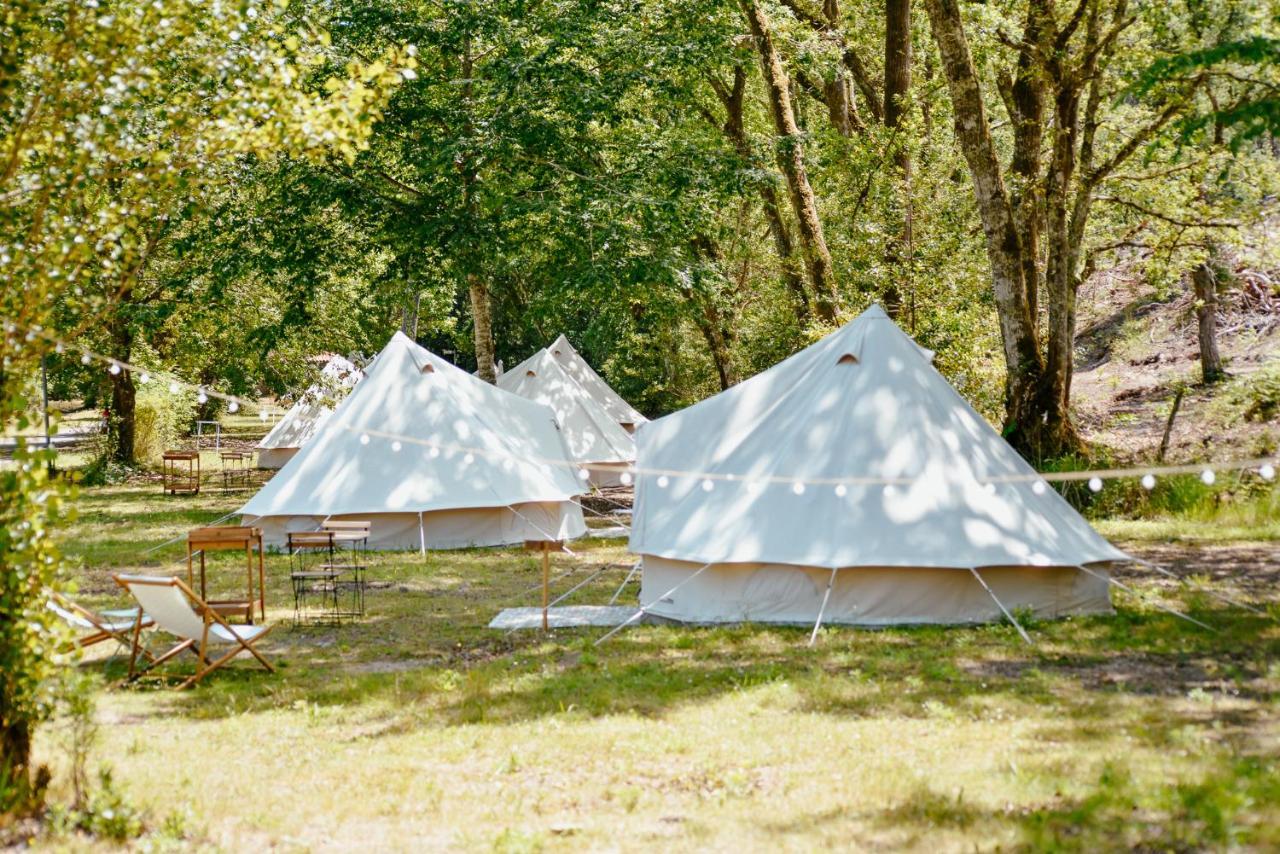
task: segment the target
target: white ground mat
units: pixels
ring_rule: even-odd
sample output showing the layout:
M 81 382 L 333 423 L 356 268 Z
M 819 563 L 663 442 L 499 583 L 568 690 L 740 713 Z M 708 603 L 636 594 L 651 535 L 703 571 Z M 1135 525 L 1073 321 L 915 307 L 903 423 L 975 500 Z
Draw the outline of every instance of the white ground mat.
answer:
M 633 606 L 557 606 L 549 609 L 548 618 L 549 627 L 555 628 L 592 627 L 614 627 L 622 624 L 635 615 L 637 608 Z M 509 630 L 520 629 L 540 629 L 542 624 L 542 609 L 538 607 L 505 608 L 489 623 L 489 628 Z

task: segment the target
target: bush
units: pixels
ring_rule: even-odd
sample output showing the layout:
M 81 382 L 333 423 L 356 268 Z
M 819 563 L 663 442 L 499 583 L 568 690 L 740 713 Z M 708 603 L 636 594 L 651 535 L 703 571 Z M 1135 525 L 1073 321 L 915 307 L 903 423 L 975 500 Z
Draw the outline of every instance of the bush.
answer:
M 158 463 L 164 451 L 173 448 L 189 434 L 196 415 L 197 404 L 194 396 L 188 389 L 172 395 L 163 383 L 153 382 L 138 386 L 135 414 L 135 439 L 134 444 L 135 458 L 141 463 Z

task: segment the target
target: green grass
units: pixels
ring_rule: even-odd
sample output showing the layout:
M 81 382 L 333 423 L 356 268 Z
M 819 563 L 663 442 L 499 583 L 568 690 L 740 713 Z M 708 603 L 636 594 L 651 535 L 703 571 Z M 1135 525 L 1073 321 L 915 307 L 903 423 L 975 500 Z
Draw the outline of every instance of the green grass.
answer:
M 538 562 L 516 549 L 376 556 L 367 618 L 339 628 L 291 628 L 286 558 L 269 558 L 269 619 L 277 625 L 265 648 L 282 667 L 272 676 L 239 661 L 195 690 L 177 694 L 156 683 L 101 690 L 98 715 L 104 725 L 94 761 L 112 766 L 118 788 L 144 811 L 155 844 L 232 848 L 248 846 L 480 850 L 904 848 L 946 850 L 1005 848 L 1043 850 L 1273 848 L 1280 844 L 1280 769 L 1276 760 L 1280 638 L 1273 588 L 1251 588 L 1270 615 L 1258 616 L 1138 571 L 1125 573 L 1140 595 L 1118 594 L 1116 616 L 1033 623 L 1031 648 L 1007 625 L 867 631 L 827 627 L 810 649 L 804 628 L 636 626 L 595 648 L 602 629 L 508 634 L 484 628 L 501 607 L 535 604 Z M 177 570 L 181 545 L 144 559 L 142 550 L 227 513 L 244 495 L 164 498 L 155 484 L 83 491 L 79 520 L 63 535 L 86 603 L 120 604 L 108 574 L 124 569 Z M 620 541 L 595 540 L 554 558 L 563 591 L 598 566 L 628 559 Z M 61 772 L 65 767 L 61 723 L 42 729 L 37 752 Z M 124 664 L 104 650 L 82 666 L 106 683 L 120 678 Z M 605 603 L 623 577 L 616 568 L 573 601 Z M 1156 602 L 1186 609 L 1219 630 L 1206 632 L 1155 609 Z M 231 559 L 219 558 L 210 577 L 228 591 L 241 576 Z M 1107 528 L 1128 538 L 1144 533 L 1137 522 Z

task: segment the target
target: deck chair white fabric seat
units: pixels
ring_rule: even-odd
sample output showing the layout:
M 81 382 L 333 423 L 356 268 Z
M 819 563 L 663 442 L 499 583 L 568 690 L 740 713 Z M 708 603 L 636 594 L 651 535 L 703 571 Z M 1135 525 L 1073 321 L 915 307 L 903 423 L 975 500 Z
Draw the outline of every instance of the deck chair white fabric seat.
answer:
M 76 638 L 74 644 L 76 648 L 83 649 L 101 642 L 113 639 L 126 647 L 134 645 L 130 635 L 136 627 L 145 629 L 154 627 L 154 621 L 139 608 L 113 609 L 92 611 L 55 592 L 47 603 L 49 609 L 70 626 L 91 633 Z
M 157 577 L 120 574 L 113 576 L 117 583 L 129 591 L 160 629 L 181 639 L 177 645 L 156 659 L 143 670 L 135 672 L 137 646 L 130 667 L 130 679 L 134 678 L 188 649 L 195 651 L 199 660 L 197 673 L 178 687 L 185 688 L 193 685 L 209 673 L 227 663 L 244 651 L 250 653 L 271 673 L 275 669 L 253 645 L 271 630 L 271 626 L 253 625 L 230 625 L 180 579 L 175 577 Z M 231 650 L 212 662 L 207 658 L 210 645 L 233 646 Z

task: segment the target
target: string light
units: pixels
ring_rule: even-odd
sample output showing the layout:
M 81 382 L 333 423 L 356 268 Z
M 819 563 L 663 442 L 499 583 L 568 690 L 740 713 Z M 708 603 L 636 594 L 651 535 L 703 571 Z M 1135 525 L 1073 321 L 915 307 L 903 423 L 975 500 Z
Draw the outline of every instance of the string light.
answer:
M 713 482 L 709 479 L 704 478 L 701 483 L 701 487 L 704 492 L 709 492 L 713 490 L 714 486 Z
M 370 441 L 370 436 L 366 433 L 362 433 L 359 437 L 359 441 L 361 445 L 368 445 Z
M 589 480 L 590 475 L 589 471 L 585 468 L 579 468 L 577 472 L 577 476 L 580 480 L 585 481 Z
M 268 421 L 268 413 L 264 410 L 259 413 L 260 421 L 264 423 Z
M 1100 492 L 1106 479 L 1138 477 L 1144 489 L 1153 489 L 1157 475 L 1198 474 L 1204 484 L 1213 485 L 1217 479 L 1215 471 L 1238 471 L 1254 469 L 1263 480 L 1275 480 L 1276 466 L 1273 460 L 1265 459 L 1223 461 L 1206 465 L 1176 465 L 1035 474 L 997 477 L 983 485 L 986 490 L 995 491 L 1001 482 L 1031 481 L 1032 492 L 1039 496 L 1048 491 L 1046 481 L 1086 481 L 1091 492 Z M 687 477 L 699 482 L 706 491 L 717 480 L 745 482 L 748 492 L 756 495 L 771 483 L 791 483 L 795 495 L 804 495 L 807 483 L 814 485 L 832 484 L 836 496 L 843 497 L 849 493 L 846 484 L 884 484 L 909 483 L 914 479 L 906 477 L 888 478 L 872 476 L 856 476 L 840 478 L 817 478 L 807 481 L 798 481 L 784 475 L 768 476 L 758 479 L 732 474 L 653 470 L 633 466 L 618 475 L 622 485 L 631 485 L 639 474 L 656 474 L 658 487 L 665 488 L 670 484 L 670 476 Z M 53 342 L 55 352 L 60 354 L 71 348 L 81 350 L 80 362 L 88 366 L 96 359 L 106 363 L 113 376 L 125 369 L 134 371 L 142 384 L 150 381 L 150 373 L 136 366 L 63 341 L 39 327 L 32 327 L 25 333 L 28 341 L 38 337 Z M 227 400 L 229 412 L 239 411 L 241 399 L 174 379 L 167 384 L 171 394 L 177 394 L 184 386 L 197 390 L 197 402 L 204 405 L 211 395 Z M 403 435 L 405 440 L 431 445 L 429 453 L 432 458 L 440 456 L 439 437 L 432 437 L 429 443 Z M 573 465 L 582 474 L 579 465 L 565 460 L 550 458 L 535 460 L 550 465 Z M 497 454 L 506 457 L 507 453 L 488 449 L 472 449 L 487 456 Z M 393 448 L 404 446 L 394 434 L 383 433 L 381 438 L 394 439 Z M 265 408 L 260 408 L 259 417 L 265 424 L 270 418 Z M 4 327 L 11 332 L 17 331 L 17 326 L 9 321 Z M 466 447 L 449 444 L 452 451 L 468 451 Z M 474 461 L 475 455 L 468 452 L 467 461 Z M 502 465 L 514 467 L 508 458 Z
M 397 453 L 401 451 L 402 447 L 402 443 L 398 440 L 392 442 L 391 446 L 391 450 Z
M 475 459 L 474 454 L 469 452 L 464 457 L 463 461 L 465 465 L 470 465 L 474 463 Z

